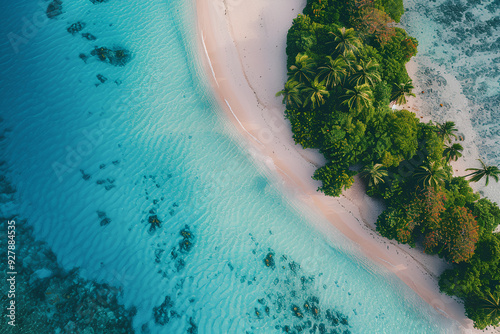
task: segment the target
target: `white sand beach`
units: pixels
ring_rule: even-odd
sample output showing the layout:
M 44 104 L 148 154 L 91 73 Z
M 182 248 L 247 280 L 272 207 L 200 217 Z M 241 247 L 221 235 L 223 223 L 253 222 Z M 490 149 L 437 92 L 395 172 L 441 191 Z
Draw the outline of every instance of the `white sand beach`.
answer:
M 249 141 L 251 153 L 279 175 L 286 187 L 295 197 L 299 198 L 314 210 L 321 213 L 341 232 L 356 244 L 367 257 L 393 272 L 437 311 L 461 323 L 464 332 L 474 332 L 471 321 L 465 317 L 463 305 L 451 298 L 439 293 L 437 278 L 447 266 L 440 258 L 424 255 L 421 250 L 398 244 L 379 236 L 375 231 L 375 222 L 378 215 L 383 209 L 382 205 L 367 196 L 361 183 L 357 182 L 339 198 L 327 197 L 316 191 L 320 183 L 311 179 L 316 168 L 324 164 L 324 158 L 316 150 L 305 150 L 294 144 L 289 123 L 283 116 L 284 107 L 275 93 L 281 90 L 286 80 L 286 34 L 293 20 L 305 5 L 305 0 L 248 1 L 238 0 L 197 0 L 198 28 L 200 39 L 200 52 L 206 53 L 205 63 L 208 76 L 212 79 L 213 87 L 221 105 L 227 112 L 227 116 Z M 415 112 L 416 106 L 408 109 Z

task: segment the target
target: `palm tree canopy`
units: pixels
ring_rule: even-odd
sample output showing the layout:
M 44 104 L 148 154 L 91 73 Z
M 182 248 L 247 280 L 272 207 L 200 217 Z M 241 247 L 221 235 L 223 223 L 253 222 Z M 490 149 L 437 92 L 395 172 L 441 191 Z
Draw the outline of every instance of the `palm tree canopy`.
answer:
M 294 80 L 300 82 L 309 82 L 315 75 L 315 71 L 316 65 L 312 59 L 305 54 L 299 53 L 296 57 L 295 65 L 290 66 L 288 73 L 289 80 Z
M 338 30 L 334 32 L 329 32 L 335 36 L 334 42 L 336 45 L 333 53 L 342 54 L 347 51 L 357 52 L 362 46 L 361 42 L 356 35 L 354 28 L 347 29 L 343 27 L 338 29 Z
M 473 300 L 472 305 L 476 310 L 480 310 L 482 314 L 483 322 L 480 328 L 487 327 L 484 325 L 491 324 L 498 324 L 500 320 L 500 294 L 497 290 L 493 292 L 489 291 L 483 295 L 484 297 Z
M 422 183 L 426 187 L 432 187 L 436 189 L 442 184 L 444 180 L 448 180 L 449 176 L 443 166 L 436 162 L 434 162 L 427 165 L 423 165 L 415 170 L 414 176 L 417 182 Z
M 288 80 L 285 84 L 285 88 L 277 93 L 276 92 L 276 96 L 283 96 L 283 100 L 282 103 L 289 107 L 297 107 L 302 105 L 302 103 L 300 95 L 300 91 L 303 86 L 303 84 L 293 80 Z
M 319 77 L 323 77 L 325 84 L 326 88 L 335 86 L 342 83 L 347 73 L 346 69 L 347 65 L 342 57 L 338 57 L 335 59 L 327 55 L 327 61 L 324 66 L 320 67 Z
M 451 143 L 451 139 L 452 137 L 456 139 L 457 139 L 457 135 L 454 133 L 458 131 L 457 127 L 456 129 L 455 127 L 455 123 L 451 121 L 447 121 L 447 122 L 441 124 L 437 124 L 436 127 L 438 135 L 445 141 Z
M 484 176 L 486 181 L 485 185 L 487 186 L 489 183 L 489 178 L 491 177 L 497 182 L 499 181 L 500 173 L 500 169 L 496 166 L 488 166 L 480 159 L 478 159 L 482 166 L 481 168 L 467 168 L 466 171 L 474 171 L 464 177 L 468 177 L 470 176 L 472 177 L 468 180 L 472 182 L 476 182 L 480 181 Z
M 454 143 L 454 144 L 450 146 L 446 146 L 443 152 L 443 156 L 445 157 L 447 162 L 452 161 L 456 161 L 462 156 L 463 146 L 458 143 Z
M 355 71 L 355 67 L 357 63 L 357 59 L 353 51 L 347 50 L 343 52 L 339 57 L 341 57 L 346 65 L 346 70 L 347 74 L 349 74 Z
M 381 77 L 378 71 L 379 64 L 375 61 L 371 59 L 367 62 L 361 60 L 355 67 L 355 73 L 351 76 L 349 80 L 351 84 L 356 85 L 368 84 L 372 87 L 377 83 L 381 81 Z
M 324 81 L 319 82 L 317 76 L 310 84 L 310 86 L 306 86 L 302 91 L 307 94 L 307 98 L 304 101 L 304 106 L 311 102 L 313 108 L 317 106 L 318 107 L 325 103 L 325 97 L 329 96 L 329 92 L 326 89 Z
M 358 111 L 363 107 L 368 107 L 372 99 L 372 92 L 369 86 L 365 84 L 360 86 L 356 86 L 352 89 L 347 89 L 345 94 L 343 97 L 346 99 L 341 104 L 347 104 L 350 109 L 354 109 Z
M 360 173 L 361 178 L 368 180 L 368 186 L 370 187 L 375 186 L 379 184 L 384 182 L 384 178 L 388 176 L 388 173 L 385 167 L 381 164 L 372 164 L 364 167 Z
M 413 83 L 411 79 L 407 79 L 409 80 L 404 83 L 401 83 L 393 86 L 393 92 L 391 96 L 391 100 L 395 102 L 395 103 L 399 105 L 403 105 L 407 103 L 406 97 L 411 96 L 415 96 L 415 94 L 411 92 L 414 88 Z

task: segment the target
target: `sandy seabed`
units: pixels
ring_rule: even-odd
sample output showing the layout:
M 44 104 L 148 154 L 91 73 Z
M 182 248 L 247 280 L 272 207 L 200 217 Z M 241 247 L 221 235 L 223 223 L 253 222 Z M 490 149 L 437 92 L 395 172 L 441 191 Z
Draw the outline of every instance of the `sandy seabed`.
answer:
M 291 196 L 306 203 L 312 210 L 319 212 L 358 247 L 368 258 L 393 272 L 438 312 L 460 323 L 464 332 L 473 333 L 472 321 L 465 317 L 463 305 L 456 300 L 440 293 L 437 278 L 447 268 L 447 264 L 437 257 L 423 254 L 421 249 L 413 249 L 382 237 L 374 230 L 377 217 L 383 210 L 383 205 L 366 195 L 362 183 L 357 179 L 354 185 L 339 198 L 328 197 L 316 191 L 320 183 L 311 179 L 314 171 L 326 162 L 318 150 L 305 150 L 294 143 L 289 122 L 283 117 L 284 107 L 275 93 L 281 90 L 286 79 L 286 34 L 294 19 L 304 8 L 306 0 L 276 0 L 271 2 L 262 0 L 247 1 L 239 0 L 196 0 L 200 51 L 204 56 L 203 61 L 217 98 L 230 120 L 248 141 L 253 156 L 262 161 L 280 179 Z M 418 107 L 407 105 L 407 109 L 418 113 Z M 463 171 L 463 165 L 454 167 Z M 410 67 L 417 65 L 410 62 Z M 413 68 L 409 68 L 410 76 Z

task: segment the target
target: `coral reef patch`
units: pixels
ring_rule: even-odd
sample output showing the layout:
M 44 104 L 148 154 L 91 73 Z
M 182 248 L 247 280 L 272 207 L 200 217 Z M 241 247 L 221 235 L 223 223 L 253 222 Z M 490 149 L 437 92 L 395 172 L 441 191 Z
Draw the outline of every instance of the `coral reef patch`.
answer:
M 104 47 L 96 47 L 89 53 L 93 56 L 97 57 L 100 61 L 108 63 L 114 66 L 124 66 L 130 61 L 131 57 L 130 53 L 128 50 L 121 48 L 117 48 L 111 49 Z
M 82 35 L 81 33 L 82 37 L 90 41 L 93 41 L 97 39 L 95 36 L 90 33 L 82 33 Z
M 53 0 L 48 6 L 46 12 L 47 17 L 50 19 L 54 18 L 62 14 L 62 1 L 60 0 Z
M 286 255 L 279 256 L 269 248 L 263 261 L 265 267 L 276 269 L 269 274 L 276 277 L 263 298 L 259 298 L 253 308 L 250 317 L 256 321 L 275 321 L 275 328 L 278 332 L 291 333 L 339 333 L 350 334 L 348 317 L 330 305 L 320 302 L 320 293 L 315 286 L 315 276 L 306 276 L 299 264 Z
M 81 31 L 85 28 L 86 24 L 83 22 L 78 21 L 70 25 L 67 29 L 68 33 L 70 33 L 73 35 Z

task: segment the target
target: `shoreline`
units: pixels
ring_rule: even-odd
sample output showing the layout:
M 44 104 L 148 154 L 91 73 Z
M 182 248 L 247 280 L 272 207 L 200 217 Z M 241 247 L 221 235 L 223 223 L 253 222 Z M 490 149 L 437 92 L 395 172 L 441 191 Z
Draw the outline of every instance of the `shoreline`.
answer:
M 293 196 L 324 217 L 339 231 L 352 241 L 366 257 L 384 267 L 396 275 L 439 313 L 455 320 L 466 330 L 472 330 L 472 321 L 465 317 L 463 305 L 448 296 L 439 293 L 437 277 L 447 266 L 440 258 L 422 254 L 420 249 L 413 249 L 382 237 L 375 232 L 375 222 L 378 215 L 383 209 L 380 203 L 367 196 L 358 177 L 352 188 L 344 192 L 340 198 L 328 197 L 316 191 L 320 183 L 311 179 L 315 169 L 324 163 L 324 159 L 317 150 L 304 150 L 293 142 L 290 126 L 284 118 L 282 100 L 273 96 L 286 80 L 286 63 L 285 59 L 286 33 L 297 14 L 301 12 L 305 4 L 304 0 L 280 1 L 271 4 L 258 0 L 250 4 L 237 0 L 231 2 L 221 1 L 196 0 L 200 52 L 206 54 L 202 61 L 216 97 L 227 118 L 250 143 L 250 152 L 276 174 Z M 280 9 L 278 15 L 271 9 Z

